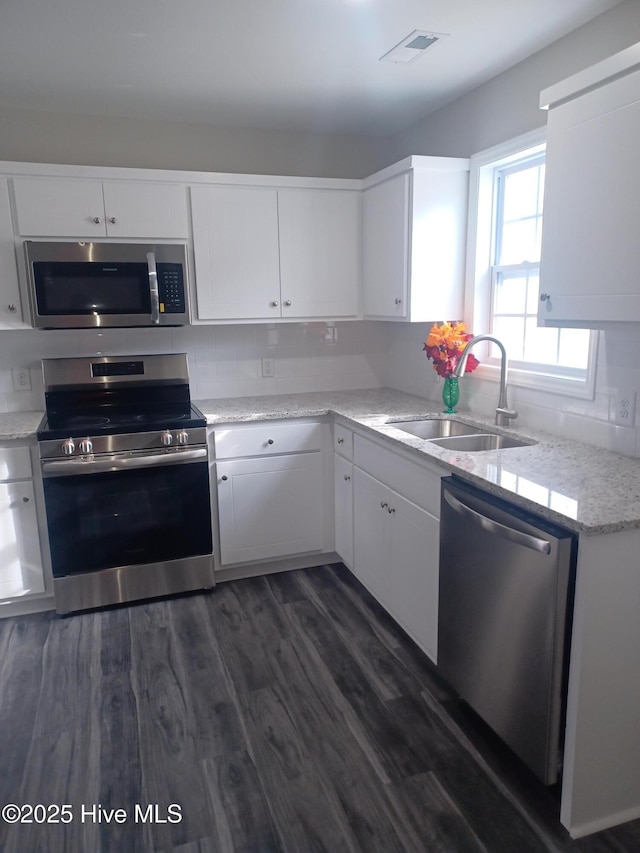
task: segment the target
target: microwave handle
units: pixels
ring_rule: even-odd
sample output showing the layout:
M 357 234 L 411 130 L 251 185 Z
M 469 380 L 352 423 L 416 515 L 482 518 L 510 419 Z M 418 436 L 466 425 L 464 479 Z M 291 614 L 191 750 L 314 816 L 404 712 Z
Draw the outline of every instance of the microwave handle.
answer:
M 149 283 L 151 303 L 151 322 L 154 324 L 159 324 L 160 320 L 159 292 L 155 254 L 152 252 L 147 252 L 147 258 Z

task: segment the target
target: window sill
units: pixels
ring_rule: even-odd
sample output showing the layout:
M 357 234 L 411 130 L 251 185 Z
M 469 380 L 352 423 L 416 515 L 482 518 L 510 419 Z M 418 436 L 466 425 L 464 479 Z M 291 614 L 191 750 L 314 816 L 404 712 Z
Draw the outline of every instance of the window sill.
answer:
M 509 367 L 507 378 L 509 386 L 521 387 L 546 393 L 581 399 L 593 400 L 595 395 L 595 372 L 583 380 L 577 380 L 550 375 Z M 483 363 L 469 376 L 475 376 L 480 379 L 498 383 L 500 374 L 499 364 L 489 364 Z

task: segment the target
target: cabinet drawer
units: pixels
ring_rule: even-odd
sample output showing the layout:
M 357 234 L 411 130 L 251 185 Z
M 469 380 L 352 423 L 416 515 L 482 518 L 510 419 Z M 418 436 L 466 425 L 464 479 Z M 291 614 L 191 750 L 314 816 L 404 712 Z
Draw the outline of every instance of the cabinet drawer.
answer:
M 426 510 L 436 518 L 440 518 L 440 482 L 443 472 L 433 467 L 428 467 L 419 461 L 410 461 L 356 434 L 354 441 L 354 464 L 359 467 L 422 508 Z
M 220 459 L 236 457 L 260 456 L 309 451 L 322 450 L 322 423 L 279 424 L 275 423 L 249 427 L 215 428 L 214 433 L 214 442 L 215 458 Z
M 334 447 L 334 451 L 338 453 L 342 456 L 350 460 L 353 458 L 353 433 L 349 430 L 335 423 L 333 433 Z
M 23 480 L 32 479 L 32 472 L 29 451 L 28 447 L 0 447 L 0 481 L 13 480 Z

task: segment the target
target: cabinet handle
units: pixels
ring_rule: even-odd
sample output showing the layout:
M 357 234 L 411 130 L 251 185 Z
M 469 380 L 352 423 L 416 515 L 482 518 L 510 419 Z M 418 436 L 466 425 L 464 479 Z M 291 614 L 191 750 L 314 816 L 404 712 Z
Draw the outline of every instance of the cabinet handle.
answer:
M 228 476 L 226 475 L 222 475 L 221 479 L 222 481 L 226 481 L 228 480 Z
M 546 292 L 541 292 L 539 298 L 540 302 L 544 302 L 543 303 L 551 299 L 551 294 Z
M 395 508 L 391 507 L 389 507 L 387 511 L 388 511 L 389 514 L 392 514 L 396 512 Z
M 403 301 L 399 298 L 397 298 L 396 297 L 395 302 L 396 305 L 400 305 L 402 302 Z
M 381 501 L 380 504 L 381 508 L 383 508 L 383 509 L 388 507 L 388 503 L 384 501 Z
M 117 217 L 112 217 L 108 219 L 111 224 L 117 224 L 118 222 L 118 221 Z
M 344 479 L 345 481 L 349 481 L 351 480 L 351 476 L 346 474 L 344 475 Z
M 267 444 L 269 445 L 273 445 L 274 444 L 274 440 L 270 438 L 270 439 L 267 440 Z
M 290 300 L 285 300 L 284 304 L 286 307 L 290 307 L 292 305 L 292 301 Z
M 275 300 L 270 303 L 271 307 L 278 307 L 279 304 L 277 300 Z
M 101 222 L 101 221 L 100 217 L 94 217 L 92 221 L 96 224 L 100 224 Z
M 337 441 L 338 444 L 343 444 L 344 442 L 344 438 L 338 438 Z
M 16 311 L 16 307 L 15 304 L 11 303 L 7 306 L 9 311 L 10 312 L 14 312 Z
M 29 503 L 29 497 L 23 497 L 22 500 L 24 504 Z

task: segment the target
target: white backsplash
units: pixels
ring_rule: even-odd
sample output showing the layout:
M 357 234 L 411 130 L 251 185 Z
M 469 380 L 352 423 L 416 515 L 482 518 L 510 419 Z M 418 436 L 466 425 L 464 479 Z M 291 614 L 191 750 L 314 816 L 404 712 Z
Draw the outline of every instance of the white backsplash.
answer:
M 42 410 L 43 396 L 40 359 L 97 354 L 129 354 L 184 351 L 188 355 L 193 399 L 362 388 L 391 387 L 441 402 L 441 382 L 421 349 L 431 324 L 409 324 L 374 322 L 343 322 L 330 325 L 320 322 L 290 324 L 202 326 L 173 329 L 150 329 L 66 331 L 0 331 L 0 411 Z M 608 420 L 611 396 L 619 389 L 640 392 L 640 327 L 629 325 L 612 332 L 600 332 L 595 400 L 586 400 L 510 386 L 509 403 L 519 411 L 518 423 L 524 427 L 537 428 L 629 455 L 640 456 L 640 399 L 636 408 L 636 424 L 630 427 L 617 426 Z M 498 384 L 471 375 L 461 381 L 461 401 L 459 409 L 491 416 L 497 403 Z M 14 391 L 12 369 L 29 369 L 32 391 Z M 261 358 L 275 358 L 275 377 L 262 378 Z
M 43 389 L 40 362 L 42 358 L 70 357 L 99 354 L 114 355 L 172 352 L 186 352 L 188 356 L 192 397 L 196 399 L 379 387 L 385 385 L 385 364 L 387 348 L 387 324 L 361 322 L 328 324 L 319 322 L 307 324 L 198 326 L 175 329 L 149 329 L 65 331 L 15 330 L 0 332 L 0 411 L 43 410 Z M 14 391 L 12 368 L 29 369 L 32 391 Z M 275 358 L 275 377 L 262 379 L 262 357 Z
M 540 429 L 627 455 L 640 457 L 640 398 L 636 410 L 636 422 L 629 427 L 617 425 L 609 421 L 610 400 L 617 390 L 634 391 L 640 396 L 640 325 L 629 324 L 612 331 L 600 332 L 595 395 L 593 401 L 514 386 L 509 386 L 509 404 L 519 412 L 517 423 L 525 427 Z M 394 325 L 389 330 L 387 369 L 387 384 L 394 388 L 441 401 L 442 384 L 421 348 L 431 324 Z M 497 404 L 498 384 L 471 375 L 460 381 L 461 397 L 458 409 L 493 416 Z

